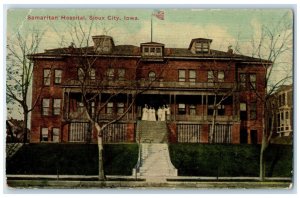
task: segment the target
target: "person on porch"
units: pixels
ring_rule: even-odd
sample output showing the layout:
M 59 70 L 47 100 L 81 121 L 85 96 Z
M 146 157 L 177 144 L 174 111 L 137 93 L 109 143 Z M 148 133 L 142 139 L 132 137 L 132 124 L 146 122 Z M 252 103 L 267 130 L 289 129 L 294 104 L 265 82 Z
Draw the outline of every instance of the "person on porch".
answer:
M 161 121 L 162 117 L 163 112 L 164 113 L 161 107 L 159 107 L 157 111 L 158 121 Z
M 142 111 L 143 111 L 142 116 L 142 120 L 146 121 L 149 120 L 149 111 L 148 106 L 146 103 L 145 105 Z
M 166 117 L 168 121 L 171 119 L 171 115 L 170 108 L 168 105 L 165 105 L 165 109 Z
M 149 111 L 149 119 L 147 120 L 152 121 L 156 121 L 155 109 L 152 107 L 151 108 Z

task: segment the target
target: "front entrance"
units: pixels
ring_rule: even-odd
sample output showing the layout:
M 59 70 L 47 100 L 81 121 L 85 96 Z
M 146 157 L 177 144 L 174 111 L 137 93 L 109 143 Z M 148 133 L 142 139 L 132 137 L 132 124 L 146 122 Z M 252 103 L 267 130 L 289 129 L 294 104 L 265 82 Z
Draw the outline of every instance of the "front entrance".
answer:
M 142 94 L 144 95 L 140 95 L 137 99 L 136 105 L 137 117 L 140 121 L 142 117 L 142 110 L 147 104 L 148 108 L 154 108 L 156 112 L 160 107 L 162 107 L 166 105 L 170 106 L 169 95 L 165 95 L 147 94 Z
M 248 140 L 248 136 L 247 129 L 245 128 L 241 128 L 240 131 L 240 143 L 243 144 L 247 144 Z

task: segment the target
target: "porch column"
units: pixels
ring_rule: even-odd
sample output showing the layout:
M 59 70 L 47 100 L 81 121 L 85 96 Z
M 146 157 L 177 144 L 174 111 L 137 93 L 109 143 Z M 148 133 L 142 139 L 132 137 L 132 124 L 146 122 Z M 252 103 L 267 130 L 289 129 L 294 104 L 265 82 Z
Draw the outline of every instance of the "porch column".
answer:
M 202 120 L 204 120 L 204 98 L 202 92 L 201 95 L 201 101 L 202 105 L 201 103 L 202 111 Z
M 129 108 L 129 98 L 127 97 L 129 97 L 127 92 L 126 94 L 126 107 Z M 128 110 L 126 117 L 127 120 L 129 120 L 129 112 Z
M 176 94 L 174 94 L 174 106 L 173 111 L 174 113 L 173 112 L 174 116 L 174 121 L 176 121 Z

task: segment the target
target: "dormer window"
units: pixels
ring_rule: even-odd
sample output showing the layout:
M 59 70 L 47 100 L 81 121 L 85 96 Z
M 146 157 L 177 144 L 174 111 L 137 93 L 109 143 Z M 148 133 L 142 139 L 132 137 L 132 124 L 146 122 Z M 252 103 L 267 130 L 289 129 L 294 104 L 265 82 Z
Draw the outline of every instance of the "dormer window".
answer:
M 208 53 L 209 51 L 209 43 L 203 42 L 197 42 L 196 41 L 195 46 L 196 53 Z
M 191 44 L 190 42 L 189 51 L 190 49 L 193 54 L 199 54 L 210 53 L 210 45 L 212 41 L 211 39 L 198 38 L 196 39 L 192 39 Z
M 164 44 L 160 43 L 153 42 L 150 42 L 146 43 L 142 43 L 140 47 L 141 51 L 142 59 L 144 61 L 163 61 L 163 59 L 164 53 L 163 55 L 164 49 Z
M 162 56 L 162 47 L 154 47 L 144 46 L 143 49 L 143 56 Z

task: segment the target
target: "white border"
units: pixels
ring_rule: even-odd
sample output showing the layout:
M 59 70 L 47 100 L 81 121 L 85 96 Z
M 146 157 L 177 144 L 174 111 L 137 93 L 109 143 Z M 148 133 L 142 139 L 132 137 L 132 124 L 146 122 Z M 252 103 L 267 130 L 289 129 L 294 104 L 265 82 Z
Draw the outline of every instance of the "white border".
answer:
M 168 4 L 169 2 L 162 0 L 143 1 L 131 0 L 127 0 L 125 5 L 123 1 L 112 0 L 95 5 L 100 1 L 92 0 L 86 0 L 72 1 L 73 4 L 65 4 L 69 2 L 58 0 L 48 0 L 44 1 L 32 0 L 28 0 L 24 1 L 20 0 L 3 0 L 0 13 L 3 13 L 3 20 L 0 21 L 0 25 L 4 31 L 0 31 L 1 37 L 0 46 L 1 44 L 0 52 L 1 62 L 4 66 L 1 67 L 0 75 L 1 83 L 1 90 L 0 94 L 2 99 L 0 107 L 0 119 L 2 123 L 5 123 L 6 116 L 5 97 L 5 79 L 6 79 L 4 58 L 6 34 L 5 35 L 6 15 L 7 8 L 94 8 L 98 7 L 105 8 L 143 8 L 141 7 L 150 8 L 156 7 L 163 8 L 193 8 L 197 7 L 212 8 L 216 7 L 219 8 L 293 8 L 295 13 L 295 64 L 294 71 L 295 77 L 294 86 L 296 91 L 298 86 L 298 81 L 296 80 L 298 76 L 298 72 L 296 63 L 299 56 L 297 49 L 298 43 L 297 37 L 298 33 L 298 25 L 299 17 L 297 14 L 298 4 L 297 0 L 274 1 L 268 0 L 263 1 L 259 0 L 251 0 L 239 1 L 227 0 L 226 4 L 221 0 L 200 1 L 192 0 L 186 0 L 182 2 L 176 2 L 176 4 Z M 93 189 L 87 190 L 42 190 L 38 189 L 22 190 L 12 190 L 5 187 L 5 172 L 4 168 L 5 158 L 0 165 L 2 172 L 1 190 L 3 194 L 2 197 L 11 197 L 20 196 L 24 197 L 41 196 L 37 194 L 43 193 L 43 196 L 54 196 L 50 194 L 62 194 L 59 196 L 66 196 L 63 194 L 74 193 L 78 195 L 71 195 L 77 197 L 81 197 L 85 194 L 89 194 L 89 196 L 104 196 L 96 194 L 98 193 L 111 194 L 107 196 L 117 196 L 121 194 L 127 194 L 124 196 L 142 196 L 148 197 L 153 195 L 145 195 L 150 193 L 161 194 L 172 194 L 171 197 L 184 196 L 181 194 L 190 194 L 188 196 L 199 193 L 206 196 L 213 196 L 216 194 L 223 197 L 257 196 L 252 194 L 260 194 L 259 196 L 269 196 L 273 197 L 292 196 L 297 196 L 297 183 L 298 175 L 296 166 L 294 167 L 296 175 L 294 183 L 295 187 L 292 191 L 278 190 L 243 190 L 239 189 L 235 190 L 183 190 L 179 191 L 167 190 L 121 190 L 117 189 L 109 190 L 110 189 L 98 190 Z M 295 138 L 295 142 L 298 142 L 299 137 L 297 134 L 297 121 L 298 113 L 294 115 L 295 125 L 294 130 Z M 4 141 L 0 141 L 3 149 L 4 147 L 5 139 L 5 124 L 3 124 L 1 128 L 3 132 L 0 137 Z M 297 103 L 298 95 L 297 90 L 295 96 L 294 111 L 298 112 L 298 108 Z M 298 153 L 297 144 L 295 144 L 295 165 L 298 158 Z M 137 193 L 143 193 L 143 195 L 137 195 Z M 8 193 L 17 193 L 15 194 L 6 194 Z

